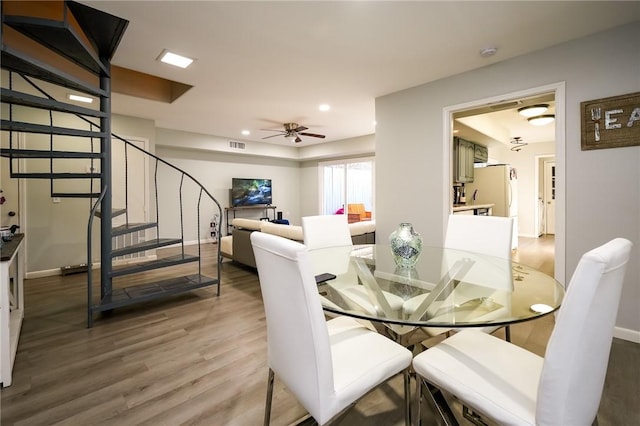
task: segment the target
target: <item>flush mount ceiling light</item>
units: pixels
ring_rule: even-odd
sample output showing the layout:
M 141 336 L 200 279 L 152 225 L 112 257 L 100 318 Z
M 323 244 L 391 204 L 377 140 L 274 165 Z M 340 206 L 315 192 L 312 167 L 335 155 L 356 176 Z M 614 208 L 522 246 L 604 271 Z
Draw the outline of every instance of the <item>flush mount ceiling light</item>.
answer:
M 542 114 L 548 110 L 549 106 L 548 104 L 537 104 L 533 105 L 524 107 L 518 109 L 519 114 L 525 117 L 531 117 L 538 116 Z
M 193 61 L 193 59 L 176 54 L 171 52 L 167 50 L 163 50 L 158 59 L 162 62 L 183 68 L 187 68 Z
M 330 105 L 326 104 L 323 104 L 319 105 L 319 110 L 323 112 L 329 111 L 331 109 Z
M 67 96 L 69 100 L 86 103 L 92 103 L 93 101 L 93 99 L 89 97 L 78 95 L 72 94 L 68 94 Z
M 541 115 L 533 117 L 531 117 L 527 119 L 529 123 L 533 125 L 540 126 L 546 125 L 551 123 L 555 120 L 555 116 L 550 114 L 548 115 Z

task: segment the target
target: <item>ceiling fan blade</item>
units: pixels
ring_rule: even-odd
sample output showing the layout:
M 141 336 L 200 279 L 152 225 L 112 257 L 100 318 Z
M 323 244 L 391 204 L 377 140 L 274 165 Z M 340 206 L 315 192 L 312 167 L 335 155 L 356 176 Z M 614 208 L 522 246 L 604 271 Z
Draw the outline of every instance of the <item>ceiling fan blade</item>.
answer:
M 302 141 L 302 140 L 298 135 L 294 141 L 296 143 L 298 143 Z
M 301 132 L 305 130 L 308 130 L 308 128 L 304 126 L 299 126 L 295 129 L 292 130 L 295 132 Z
M 284 134 L 282 133 L 278 134 L 276 134 L 264 137 L 261 139 L 273 138 L 271 137 L 281 136 Z
M 319 138 L 323 138 L 327 137 L 325 135 L 309 133 L 299 133 L 300 135 Z

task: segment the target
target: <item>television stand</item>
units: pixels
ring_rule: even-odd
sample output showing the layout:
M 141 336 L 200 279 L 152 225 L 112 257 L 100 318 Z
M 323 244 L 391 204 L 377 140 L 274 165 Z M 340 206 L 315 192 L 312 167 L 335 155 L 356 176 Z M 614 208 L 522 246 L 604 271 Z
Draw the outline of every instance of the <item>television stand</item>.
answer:
M 258 205 L 254 206 L 247 206 L 229 207 L 225 207 L 225 218 L 227 230 L 226 235 L 231 235 L 232 226 L 229 217 L 229 212 L 232 212 L 233 216 L 232 219 L 236 218 L 236 213 L 241 212 L 247 210 L 263 210 L 265 217 L 269 217 L 269 211 L 271 210 L 273 213 L 273 220 L 276 220 L 276 206 L 270 205 Z

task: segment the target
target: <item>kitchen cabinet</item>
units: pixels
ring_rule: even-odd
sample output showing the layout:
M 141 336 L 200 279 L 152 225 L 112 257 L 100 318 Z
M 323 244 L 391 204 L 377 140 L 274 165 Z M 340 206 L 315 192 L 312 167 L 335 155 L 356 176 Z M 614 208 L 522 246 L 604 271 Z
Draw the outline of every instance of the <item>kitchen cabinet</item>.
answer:
M 474 167 L 475 145 L 474 143 L 458 137 L 454 137 L 453 152 L 453 180 L 457 183 L 464 183 L 473 182 L 474 174 Z
M 474 162 L 479 163 L 487 163 L 488 161 L 488 148 L 484 146 L 478 144 L 474 144 Z

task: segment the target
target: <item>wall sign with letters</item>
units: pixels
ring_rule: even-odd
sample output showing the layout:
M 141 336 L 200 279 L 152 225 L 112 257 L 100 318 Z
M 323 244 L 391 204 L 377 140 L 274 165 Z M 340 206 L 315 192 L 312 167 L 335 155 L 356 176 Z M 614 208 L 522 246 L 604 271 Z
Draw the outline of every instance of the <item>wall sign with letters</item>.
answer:
M 629 94 L 581 102 L 581 149 L 586 150 L 640 145 L 640 92 Z

